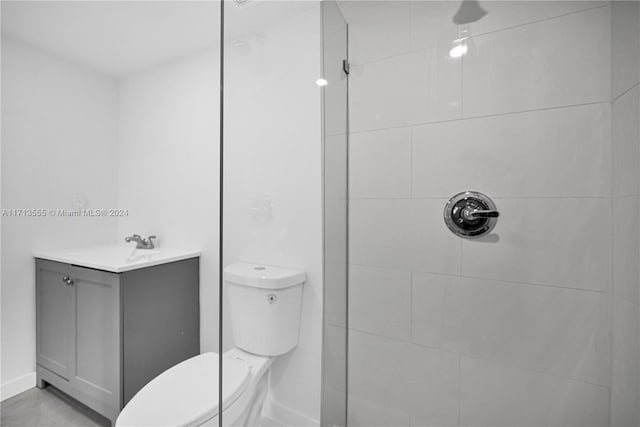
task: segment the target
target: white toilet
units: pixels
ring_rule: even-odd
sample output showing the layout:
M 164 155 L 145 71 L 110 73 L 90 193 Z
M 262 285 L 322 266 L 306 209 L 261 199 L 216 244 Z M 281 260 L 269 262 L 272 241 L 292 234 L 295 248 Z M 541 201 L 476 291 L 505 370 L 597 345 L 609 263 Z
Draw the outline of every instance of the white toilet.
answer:
M 306 279 L 305 273 L 281 268 L 241 263 L 228 265 L 224 270 L 225 291 L 228 298 L 233 336 L 236 347 L 223 354 L 223 372 L 222 421 L 224 426 L 259 426 L 263 404 L 267 393 L 267 374 L 275 356 L 289 352 L 297 345 L 299 332 L 303 284 Z M 219 355 L 215 353 L 205 353 L 184 361 L 162 373 L 147 384 L 130 400 L 117 418 L 116 427 L 169 426 L 217 426 L 219 422 Z

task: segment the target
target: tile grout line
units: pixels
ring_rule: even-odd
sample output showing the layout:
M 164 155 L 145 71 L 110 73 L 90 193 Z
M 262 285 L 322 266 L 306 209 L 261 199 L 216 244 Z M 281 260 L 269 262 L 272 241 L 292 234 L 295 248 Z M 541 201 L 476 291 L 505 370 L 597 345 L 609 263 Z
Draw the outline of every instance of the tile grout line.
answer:
M 457 401 L 458 405 L 458 426 L 462 425 L 461 424 L 461 418 L 462 396 L 462 355 L 458 353 L 458 397 Z
M 464 253 L 463 240 L 460 236 L 459 239 L 459 256 L 460 254 L 459 260 L 460 258 L 459 267 L 459 276 L 463 278 L 463 271 Z
M 572 291 L 593 293 L 607 295 L 611 292 L 607 290 L 599 290 L 593 289 L 575 288 L 564 286 L 546 284 L 526 282 L 491 278 L 453 273 L 436 272 L 428 271 L 413 270 L 409 268 L 380 266 L 368 264 L 355 263 L 353 262 L 348 265 L 353 266 L 385 270 L 400 271 L 413 273 L 447 277 L 469 279 L 489 281 L 507 285 L 526 286 L 542 287 L 544 288 L 568 290 Z
M 420 122 L 394 126 L 389 126 L 359 130 L 355 130 L 350 133 L 351 135 L 397 129 L 401 129 L 409 127 L 420 127 L 455 122 L 469 120 L 487 119 L 520 114 L 528 114 L 538 112 L 554 110 L 592 106 L 600 104 L 609 104 L 611 100 L 598 100 L 600 101 L 595 101 L 573 104 L 560 105 L 512 111 L 489 114 L 464 116 L 457 118 Z
M 462 358 L 472 359 L 491 364 L 496 365 L 502 368 L 519 370 L 527 372 L 532 372 L 538 374 L 589 385 L 607 390 L 611 389 L 608 386 L 572 377 L 551 373 L 536 369 L 521 366 L 490 358 L 451 350 L 446 348 L 423 344 L 411 341 L 404 340 L 400 338 L 392 337 L 360 329 L 350 327 L 349 330 L 365 335 L 393 342 L 393 343 L 403 345 L 411 345 L 436 352 L 444 353 Z
M 414 300 L 413 302 L 414 294 L 414 279 L 413 272 L 409 272 L 410 278 L 410 296 L 409 313 L 410 317 L 409 326 L 409 339 L 413 342 L 414 324 Z
M 462 55 L 460 59 L 460 96 L 459 101 L 460 105 L 459 114 L 459 118 L 461 121 L 464 117 L 464 71 L 465 55 Z M 460 39 L 460 31 L 458 34 L 458 38 Z
M 496 34 L 502 32 L 508 31 L 553 20 L 565 18 L 569 16 L 592 11 L 598 9 L 608 7 L 608 4 L 601 4 L 603 5 L 594 6 L 549 17 L 493 30 L 479 33 L 471 36 L 470 38 L 478 38 Z M 406 55 L 421 53 L 443 47 L 444 46 L 450 46 L 454 40 L 447 42 L 443 41 L 418 48 L 412 48 L 412 33 L 413 29 L 410 21 L 410 28 L 409 33 L 410 37 L 409 48 L 401 52 L 378 58 L 366 60 L 355 64 L 357 66 L 361 66 L 373 64 L 397 58 Z M 459 33 L 459 25 L 457 29 Z
M 612 104 L 619 100 L 619 99 L 635 89 L 640 87 L 640 82 L 638 82 L 633 85 L 622 92 L 618 95 L 617 96 L 613 96 L 613 87 L 612 90 L 612 100 L 611 102 Z
M 413 127 L 412 127 L 408 130 L 410 130 L 410 140 L 409 171 L 410 176 L 409 177 L 409 197 L 413 199 L 413 190 L 414 186 L 413 179 L 414 181 L 413 166 L 414 140 L 414 136 Z
M 607 200 L 611 197 L 606 195 L 602 196 L 569 196 L 562 195 L 558 196 L 495 196 L 491 199 L 500 200 L 544 200 L 548 199 L 571 200 Z M 423 200 L 448 201 L 450 197 L 444 196 L 417 196 L 415 197 L 353 197 L 348 200 L 355 201 L 400 201 Z M 632 194 L 631 195 L 617 196 L 615 198 L 627 198 L 636 197 Z M 342 199 L 332 199 L 335 200 L 344 200 Z
M 614 105 L 615 101 L 614 94 L 614 62 L 613 53 L 614 33 L 613 29 L 614 23 L 614 12 L 612 3 L 610 10 L 609 28 L 610 34 L 610 50 L 609 61 L 610 77 L 609 86 L 610 90 L 608 107 L 609 111 L 609 164 L 611 177 L 609 189 L 609 208 L 611 213 L 610 224 L 610 237 L 611 245 L 609 253 L 611 269 L 610 278 L 610 286 L 608 306 L 608 345 L 609 358 L 607 367 L 609 376 L 608 380 L 609 392 L 607 402 L 607 420 L 611 425 L 612 417 L 612 408 L 613 398 L 612 394 L 614 361 L 614 319 L 615 271 L 615 255 L 616 231 L 615 204 L 614 197 L 616 190 L 617 177 L 615 171 L 615 166 L 614 115 Z

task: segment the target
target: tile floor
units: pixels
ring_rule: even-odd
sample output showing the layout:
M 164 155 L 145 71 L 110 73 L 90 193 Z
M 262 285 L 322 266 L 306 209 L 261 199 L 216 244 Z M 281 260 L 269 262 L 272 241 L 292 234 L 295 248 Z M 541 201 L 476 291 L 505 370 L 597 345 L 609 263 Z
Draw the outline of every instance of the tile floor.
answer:
M 111 425 L 109 421 L 81 404 L 73 400 L 54 388 L 50 386 L 42 390 L 34 388 L 13 397 L 2 402 L 0 409 L 0 427 L 51 427 L 55 426 L 74 427 L 107 427 Z

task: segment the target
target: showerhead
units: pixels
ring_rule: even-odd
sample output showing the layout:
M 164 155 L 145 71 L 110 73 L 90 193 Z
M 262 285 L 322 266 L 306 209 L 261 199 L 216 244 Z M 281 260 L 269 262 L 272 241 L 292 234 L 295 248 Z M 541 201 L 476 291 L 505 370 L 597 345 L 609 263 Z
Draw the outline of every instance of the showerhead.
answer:
M 484 17 L 488 12 L 482 8 L 477 0 L 462 0 L 460 7 L 456 13 L 453 18 L 453 22 L 459 25 L 472 23 L 477 21 Z

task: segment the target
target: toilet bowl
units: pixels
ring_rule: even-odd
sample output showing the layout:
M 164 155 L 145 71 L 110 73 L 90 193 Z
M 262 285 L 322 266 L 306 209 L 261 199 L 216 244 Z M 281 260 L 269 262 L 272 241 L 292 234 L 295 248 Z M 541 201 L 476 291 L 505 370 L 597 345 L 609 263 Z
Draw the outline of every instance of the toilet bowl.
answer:
M 268 371 L 275 358 L 292 350 L 297 344 L 298 340 L 302 294 L 302 286 L 306 278 L 304 272 L 244 263 L 237 263 L 226 267 L 224 271 L 235 347 L 222 355 L 222 399 L 219 394 L 219 354 L 211 352 L 204 353 L 181 362 L 159 375 L 138 391 L 122 410 L 115 423 L 116 427 L 152 427 L 218 426 L 222 414 L 222 425 L 232 427 L 255 427 L 260 425 L 261 412 L 268 390 Z
M 133 397 L 120 414 L 116 422 L 116 427 L 205 426 L 219 426 L 219 357 L 217 353 L 210 352 L 199 355 L 184 361 L 159 375 L 144 387 Z M 267 390 L 267 372 L 274 358 L 254 355 L 235 348 L 223 354 L 223 371 L 222 420 L 224 426 L 257 426 Z

